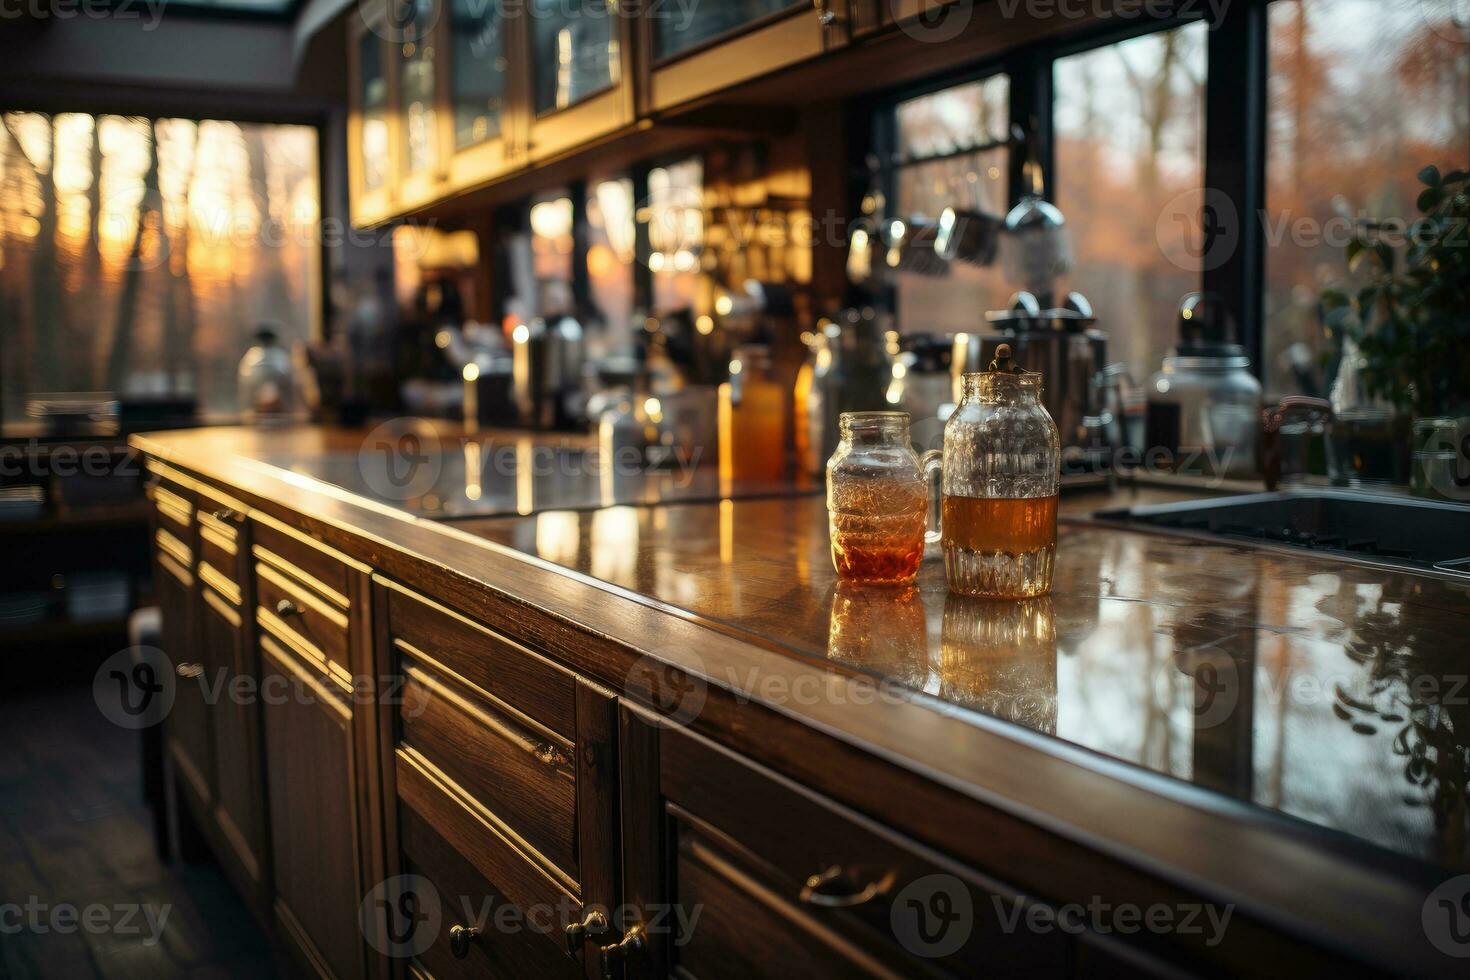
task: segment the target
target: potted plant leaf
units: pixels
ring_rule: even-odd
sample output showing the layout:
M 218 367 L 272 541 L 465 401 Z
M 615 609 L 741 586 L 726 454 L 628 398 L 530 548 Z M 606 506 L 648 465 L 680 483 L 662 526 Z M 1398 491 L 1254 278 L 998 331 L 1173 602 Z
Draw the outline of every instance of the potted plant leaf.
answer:
M 1408 226 L 1382 221 L 1360 223 L 1346 249 L 1348 268 L 1357 281 L 1355 289 L 1328 289 L 1320 296 L 1325 325 L 1358 348 L 1357 379 L 1364 392 L 1414 419 L 1416 471 L 1428 465 L 1431 452 L 1444 472 L 1423 475 L 1443 493 L 1443 479 L 1455 477 L 1457 416 L 1470 414 L 1470 257 L 1470 172 L 1458 170 L 1445 174 L 1430 165 L 1417 174 L 1423 187 L 1416 201 L 1421 216 Z

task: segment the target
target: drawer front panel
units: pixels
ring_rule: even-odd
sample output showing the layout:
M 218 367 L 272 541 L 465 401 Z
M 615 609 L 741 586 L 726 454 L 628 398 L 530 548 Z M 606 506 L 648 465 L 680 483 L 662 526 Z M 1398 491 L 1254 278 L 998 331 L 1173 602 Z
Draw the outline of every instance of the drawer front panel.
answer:
M 574 840 L 576 792 L 572 745 L 525 726 L 494 704 L 404 656 L 400 666 L 405 679 L 400 717 L 400 744 L 417 752 L 505 825 L 510 832 L 568 876 L 577 878 Z
M 317 545 L 284 529 L 272 521 L 258 517 L 252 523 L 253 544 L 258 559 L 281 568 L 311 587 L 332 603 L 344 607 L 348 604 L 349 588 L 349 570 L 344 557 L 323 546 Z
M 494 819 L 413 749 L 398 748 L 395 754 L 396 786 L 401 813 L 408 809 L 445 840 L 466 864 L 487 881 L 493 883 L 506 900 L 526 911 L 536 905 L 559 910 L 558 914 L 576 905 L 575 886 L 532 861 Z
M 707 980 L 744 980 L 751 977 L 899 977 L 905 975 L 888 967 L 799 910 L 688 825 L 680 826 L 675 872 L 676 903 L 686 917 L 698 912 L 692 928 L 672 950 L 678 975 Z
M 581 964 L 556 947 L 557 932 L 547 935 L 539 919 L 535 925 L 518 916 L 509 926 L 498 928 L 496 915 L 507 903 L 506 897 L 463 860 L 437 832 L 411 808 L 400 809 L 400 839 L 403 856 L 403 873 L 420 877 L 416 885 L 430 889 L 440 908 L 440 924 L 429 947 L 417 955 L 414 966 L 423 975 L 445 980 L 492 977 L 572 978 L 581 976 Z M 481 930 L 461 956 L 455 956 L 449 938 L 455 925 Z M 414 935 L 413 944 L 418 947 L 424 940 Z M 561 923 L 549 923 L 559 930 Z
M 1033 901 L 1013 889 L 952 862 L 832 801 L 825 800 L 689 734 L 668 730 L 661 739 L 661 784 L 672 811 L 688 814 L 749 852 L 773 891 L 802 910 L 810 918 L 858 943 L 886 962 L 896 955 L 959 975 L 1040 973 L 1060 976 L 1069 957 L 1069 937 L 1061 931 L 1038 933 L 1025 928 L 1025 916 Z M 942 938 L 932 943 L 921 935 L 897 936 L 895 922 L 905 922 L 915 931 L 934 925 L 933 915 L 947 908 L 964 914 L 958 949 Z M 910 957 L 916 944 L 923 948 L 923 960 Z
M 159 527 L 166 529 L 187 541 L 191 537 L 194 520 L 194 505 L 187 491 L 178 485 L 161 480 L 152 490 L 153 502 L 160 519 Z
M 434 663 L 568 741 L 575 741 L 575 676 L 544 657 L 458 615 L 412 595 L 391 584 L 387 591 L 391 635 L 401 653 Z
M 256 562 L 257 618 L 260 626 L 308 658 L 320 661 L 323 669 L 331 669 L 326 665 L 335 665 L 334 674 L 340 679 L 351 680 L 348 651 L 348 619 L 345 611 L 335 606 L 298 581 L 265 562 Z

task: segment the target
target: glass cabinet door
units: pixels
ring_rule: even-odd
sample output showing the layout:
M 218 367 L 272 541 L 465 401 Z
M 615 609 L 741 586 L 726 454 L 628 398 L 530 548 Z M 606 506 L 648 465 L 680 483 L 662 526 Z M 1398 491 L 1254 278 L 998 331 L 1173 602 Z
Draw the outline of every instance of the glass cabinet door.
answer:
M 414 0 L 405 12 L 400 48 L 399 81 L 399 103 L 404 126 L 404 167 L 410 175 L 431 169 L 436 163 L 437 136 L 435 98 L 434 0 Z
M 360 154 L 363 191 L 382 190 L 388 184 L 389 154 L 388 90 L 382 55 L 383 46 L 380 37 L 372 31 L 364 31 L 358 40 L 359 101 L 361 117 Z
M 457 151 L 499 136 L 507 92 L 506 26 L 500 3 L 483 0 L 450 0 L 451 89 L 454 123 L 454 146 Z
M 810 2 L 791 0 L 724 0 L 724 2 L 692 4 L 687 10 L 680 4 L 654 4 L 646 15 L 653 21 L 654 60 L 662 60 L 699 46 L 710 40 L 743 27 L 775 13 L 798 7 L 811 8 Z
M 538 115 L 574 105 L 615 85 L 620 79 L 619 23 L 616 5 L 605 0 L 531 0 L 532 59 L 534 67 L 534 110 Z

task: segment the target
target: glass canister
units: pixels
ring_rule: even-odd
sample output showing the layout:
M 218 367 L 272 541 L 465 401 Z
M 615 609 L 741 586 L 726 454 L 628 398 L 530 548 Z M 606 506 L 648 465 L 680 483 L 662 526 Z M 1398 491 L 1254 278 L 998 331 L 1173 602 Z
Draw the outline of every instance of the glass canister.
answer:
M 908 414 L 900 412 L 844 412 L 839 419 L 840 441 L 826 468 L 830 539 L 833 562 L 840 581 L 895 585 L 913 582 L 923 559 L 927 516 L 927 495 L 919 460 L 910 443 Z
M 941 515 L 937 538 L 942 542 L 948 588 L 961 594 L 999 598 L 1027 598 L 1050 593 L 1056 548 L 1060 453 L 1059 431 L 1042 403 L 1042 375 L 1016 369 L 1007 344 L 999 345 L 990 371 L 965 374 L 962 400 L 945 425 L 943 449 L 926 453 L 923 462 L 926 484 L 936 467 L 941 470 Z
M 278 330 L 274 324 L 262 323 L 256 331 L 254 344 L 241 359 L 238 369 L 238 396 L 240 411 L 247 420 L 259 425 L 278 425 L 291 421 L 296 410 L 299 395 L 296 374 L 290 351 L 280 343 Z

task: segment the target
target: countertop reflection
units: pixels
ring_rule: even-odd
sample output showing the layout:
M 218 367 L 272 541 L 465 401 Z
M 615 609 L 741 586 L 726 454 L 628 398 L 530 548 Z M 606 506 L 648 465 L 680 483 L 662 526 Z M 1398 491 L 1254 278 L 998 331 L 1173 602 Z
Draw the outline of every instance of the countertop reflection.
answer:
M 1053 595 L 1024 602 L 983 601 L 948 594 L 939 561 L 927 560 L 914 589 L 898 590 L 839 587 L 829 561 L 824 500 L 807 498 L 548 511 L 527 517 L 459 522 L 460 528 L 685 610 L 722 629 L 846 670 L 860 671 L 1167 775 L 1454 869 L 1468 867 L 1466 778 L 1470 770 L 1470 696 L 1464 650 L 1470 631 L 1470 598 L 1463 584 L 1234 544 L 1202 542 L 1063 521 Z
M 466 518 L 533 513 L 550 509 L 577 509 L 686 500 L 707 500 L 812 493 L 821 488 L 810 482 L 721 481 L 711 459 L 676 455 L 660 466 L 635 465 L 599 453 L 596 438 L 584 434 L 488 430 L 468 434 L 461 425 L 440 420 L 402 418 L 360 431 L 317 426 L 274 428 L 227 427 L 168 434 L 172 445 L 187 447 L 196 443 L 213 455 L 223 450 L 239 458 L 321 484 L 326 484 L 422 518 L 453 521 Z

